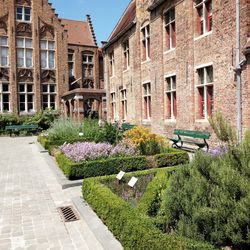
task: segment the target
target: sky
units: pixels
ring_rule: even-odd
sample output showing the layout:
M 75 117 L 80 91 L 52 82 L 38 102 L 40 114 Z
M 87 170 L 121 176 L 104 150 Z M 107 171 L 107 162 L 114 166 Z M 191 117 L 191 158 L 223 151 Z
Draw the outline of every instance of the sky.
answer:
M 130 0 L 49 0 L 52 4 L 60 18 L 86 21 L 86 15 L 90 14 L 94 28 L 97 40 L 99 45 L 101 41 L 106 41 L 126 8 Z

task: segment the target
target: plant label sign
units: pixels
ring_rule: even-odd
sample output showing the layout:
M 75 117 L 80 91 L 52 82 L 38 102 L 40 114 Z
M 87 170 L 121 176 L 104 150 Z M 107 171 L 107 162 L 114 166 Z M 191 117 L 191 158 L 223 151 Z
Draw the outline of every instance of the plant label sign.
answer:
M 125 174 L 125 172 L 121 171 L 117 174 L 116 178 L 120 181 L 123 177 Z
M 132 188 L 133 188 L 138 180 L 138 178 L 132 177 L 129 182 L 128 185 Z
M 80 131 L 79 136 L 82 136 L 85 135 L 81 132 Z

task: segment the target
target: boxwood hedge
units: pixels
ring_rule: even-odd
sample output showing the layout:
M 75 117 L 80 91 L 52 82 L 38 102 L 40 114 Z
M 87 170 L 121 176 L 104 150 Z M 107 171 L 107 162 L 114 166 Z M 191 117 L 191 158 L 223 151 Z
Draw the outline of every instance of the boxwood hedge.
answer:
M 146 156 L 138 155 L 134 156 L 118 157 L 103 159 L 99 160 L 87 161 L 76 163 L 67 158 L 64 154 L 60 153 L 56 155 L 56 159 L 59 166 L 67 177 L 70 179 L 78 179 L 92 177 L 96 176 L 109 175 L 117 173 L 121 170 L 128 172 L 147 169 L 152 167 L 153 164 L 156 168 L 160 167 L 173 166 L 180 164 L 184 164 L 188 162 L 188 156 L 186 152 L 178 150 L 175 150 L 168 153 L 153 156 L 154 165 L 152 162 L 152 156 L 150 159 Z
M 214 247 L 206 243 L 198 242 L 188 239 L 171 235 L 163 234 L 160 230 L 156 228 L 153 222 L 146 214 L 142 213 L 140 209 L 131 207 L 127 202 L 113 193 L 108 187 L 101 183 L 101 180 L 107 178 L 115 178 L 115 176 L 104 177 L 88 178 L 83 181 L 82 193 L 84 198 L 113 233 L 119 240 L 125 249 L 132 250 L 136 249 L 139 250 L 156 250 L 160 249 L 165 250 L 209 250 L 215 249 Z M 155 171 L 157 170 L 149 170 L 149 172 Z M 138 175 L 137 171 L 134 175 Z

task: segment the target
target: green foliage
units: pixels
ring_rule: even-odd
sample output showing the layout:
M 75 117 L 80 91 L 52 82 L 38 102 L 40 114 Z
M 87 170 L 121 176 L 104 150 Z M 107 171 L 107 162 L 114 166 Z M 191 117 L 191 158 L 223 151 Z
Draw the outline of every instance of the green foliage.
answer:
M 60 115 L 60 111 L 55 111 L 48 109 L 45 110 L 40 112 L 33 115 L 18 116 L 14 114 L 4 114 L 0 115 L 0 132 L 4 130 L 7 125 L 12 125 L 31 124 L 37 124 L 41 130 L 45 130 L 49 128 L 54 121 L 54 120 L 58 119 Z
M 122 134 L 117 126 L 113 125 L 110 123 L 106 122 L 100 132 L 99 142 L 107 142 L 113 145 L 118 143 L 122 138 Z
M 236 137 L 236 132 L 224 118 L 221 112 L 216 112 L 214 115 L 209 118 L 209 122 L 214 132 L 219 140 L 230 145 L 235 145 L 236 143 L 237 138 Z
M 112 177 L 104 177 L 92 178 L 84 180 L 82 190 L 83 196 L 84 198 L 113 233 L 119 240 L 125 249 L 130 250 L 156 250 L 160 249 L 165 250 L 182 250 L 186 249 L 191 250 L 210 250 L 214 249 L 212 246 L 182 238 L 169 235 L 165 235 L 158 229 L 154 225 L 151 219 L 140 211 L 139 209 L 133 208 L 126 202 L 115 194 L 100 181 L 107 178 L 111 178 L 115 179 L 115 176 Z M 149 173 L 153 173 L 151 169 Z
M 53 123 L 50 129 L 48 129 L 48 139 L 51 141 L 65 141 L 63 142 L 70 140 L 80 139 L 79 133 L 83 131 L 82 125 L 81 123 L 73 120 L 62 118 L 60 118 Z
M 177 234 L 199 240 L 205 240 L 219 246 L 231 245 L 248 249 L 250 248 L 250 178 L 250 137 L 248 133 L 246 139 L 240 147 L 236 149 L 231 149 L 228 154 L 222 157 L 214 158 L 201 152 L 197 153 L 190 166 L 186 166 L 177 170 L 171 181 L 171 185 L 166 194 L 166 198 L 165 211 L 169 229 L 173 228 Z
M 69 179 L 75 179 L 86 178 L 96 176 L 108 175 L 112 174 L 117 173 L 121 170 L 128 172 L 146 169 L 152 167 L 152 163 L 148 157 L 139 155 L 140 156 L 122 157 L 118 157 L 99 160 L 91 161 L 86 161 L 78 163 L 71 162 L 64 154 L 60 154 L 56 157 L 59 166 L 65 174 Z M 186 152 L 178 150 L 173 150 L 173 152 L 154 156 L 156 160 L 155 159 L 154 167 L 158 167 L 173 166 L 178 164 L 187 163 L 188 160 Z M 51 145 L 46 149 L 51 150 Z
M 124 172 L 129 172 L 137 170 L 147 169 L 147 160 L 145 156 L 120 157 L 104 159 L 102 160 L 86 161 L 78 163 L 75 163 L 69 160 L 66 156 L 62 154 L 58 154 L 56 157 L 59 166 L 63 171 L 66 176 L 70 179 L 78 179 L 92 177 L 96 176 L 109 175 L 117 173 L 121 170 L 126 171 Z

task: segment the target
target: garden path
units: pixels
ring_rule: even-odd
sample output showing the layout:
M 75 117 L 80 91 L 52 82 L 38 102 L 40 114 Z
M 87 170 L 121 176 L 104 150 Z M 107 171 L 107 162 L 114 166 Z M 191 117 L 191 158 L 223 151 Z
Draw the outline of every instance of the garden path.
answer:
M 81 186 L 63 190 L 57 181 L 55 175 L 42 156 L 35 142 L 37 137 L 0 137 L 0 237 L 0 249 L 34 249 L 75 249 L 98 250 L 104 248 L 93 233 L 84 219 L 73 222 L 64 223 L 61 218 L 57 210 L 58 207 L 73 204 L 71 198 L 81 195 Z

